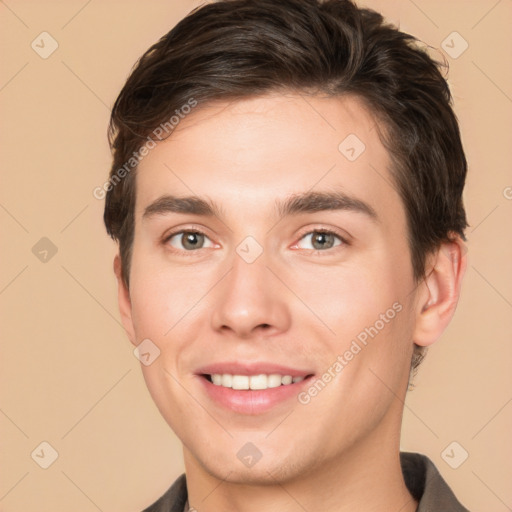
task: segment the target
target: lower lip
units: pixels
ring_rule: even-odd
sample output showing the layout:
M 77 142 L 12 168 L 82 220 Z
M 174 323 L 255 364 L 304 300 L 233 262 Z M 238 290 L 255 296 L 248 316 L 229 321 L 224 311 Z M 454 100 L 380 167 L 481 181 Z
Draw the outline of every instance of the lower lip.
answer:
M 264 413 L 268 411 L 279 404 L 296 397 L 313 376 L 310 376 L 299 382 L 263 390 L 236 390 L 214 384 L 204 377 L 199 376 L 206 391 L 209 396 L 213 401 L 230 410 L 241 414 L 256 415 Z

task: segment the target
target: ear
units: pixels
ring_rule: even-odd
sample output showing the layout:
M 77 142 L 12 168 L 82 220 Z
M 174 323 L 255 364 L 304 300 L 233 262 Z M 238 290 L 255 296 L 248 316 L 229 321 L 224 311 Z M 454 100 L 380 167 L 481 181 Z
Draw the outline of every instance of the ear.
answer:
M 118 286 L 118 302 L 122 323 L 129 339 L 132 344 L 137 345 L 132 319 L 132 314 L 131 301 L 128 287 L 126 285 L 122 276 L 122 264 L 119 254 L 115 256 L 113 266 L 115 275 L 116 275 Z
M 467 265 L 466 246 L 458 236 L 450 242 L 442 243 L 438 250 L 429 258 L 426 275 L 423 281 L 419 286 L 418 295 L 419 300 L 417 304 L 416 319 L 413 341 L 420 346 L 428 346 L 434 343 L 439 338 L 450 322 L 454 314 L 460 294 L 462 281 Z

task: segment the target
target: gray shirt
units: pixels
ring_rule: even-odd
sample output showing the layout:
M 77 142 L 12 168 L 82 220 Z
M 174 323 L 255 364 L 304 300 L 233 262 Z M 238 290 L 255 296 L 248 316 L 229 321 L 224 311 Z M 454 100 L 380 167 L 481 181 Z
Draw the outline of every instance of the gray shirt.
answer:
M 419 503 L 417 512 L 469 512 L 457 499 L 432 462 L 426 456 L 414 453 L 401 452 L 400 457 L 405 483 L 410 493 Z M 186 483 L 186 475 L 182 474 L 166 492 L 163 496 L 158 499 L 154 504 L 147 508 L 142 512 L 188 512 L 188 497 Z

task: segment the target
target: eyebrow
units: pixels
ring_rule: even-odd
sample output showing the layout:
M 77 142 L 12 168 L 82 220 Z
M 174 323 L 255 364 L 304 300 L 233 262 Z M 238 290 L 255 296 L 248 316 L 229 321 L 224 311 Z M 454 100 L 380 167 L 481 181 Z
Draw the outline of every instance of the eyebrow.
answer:
M 183 197 L 178 197 L 170 195 L 165 195 L 160 197 L 146 207 L 143 214 L 143 219 L 158 215 L 164 215 L 168 213 L 175 213 L 192 214 L 206 216 L 214 216 L 220 214 L 220 209 L 213 203 L 204 199 L 195 196 Z
M 326 192 L 308 192 L 294 195 L 284 200 L 275 200 L 275 208 L 280 217 L 290 216 L 302 213 L 312 213 L 321 211 L 338 210 L 350 211 L 363 214 L 373 220 L 377 220 L 377 214 L 373 207 L 360 199 L 349 195 L 341 191 L 330 191 Z M 145 208 L 143 215 L 144 219 L 169 213 L 191 214 L 210 217 L 214 216 L 221 217 L 221 208 L 211 201 L 196 196 L 180 197 L 165 194 L 157 199 Z
M 312 213 L 320 211 L 337 210 L 342 210 L 355 212 L 364 214 L 373 220 L 377 220 L 377 214 L 373 207 L 367 203 L 355 197 L 349 195 L 341 191 L 332 191 L 328 192 L 310 192 L 294 195 L 284 201 L 276 201 L 276 209 L 281 217 L 302 213 Z

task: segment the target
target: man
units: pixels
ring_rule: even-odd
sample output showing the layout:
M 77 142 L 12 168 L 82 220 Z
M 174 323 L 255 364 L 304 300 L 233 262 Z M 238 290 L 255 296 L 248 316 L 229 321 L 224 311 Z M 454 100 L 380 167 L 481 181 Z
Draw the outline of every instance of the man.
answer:
M 158 409 L 182 442 L 186 472 L 148 511 L 402 511 L 465 511 L 426 456 L 399 453 L 400 424 L 410 376 L 422 359 L 424 350 L 438 339 L 454 315 L 466 263 L 462 242 L 467 224 L 462 201 L 466 162 L 448 87 L 436 64 L 410 37 L 385 23 L 380 15 L 345 0 L 224 0 L 199 7 L 146 52 L 132 72 L 113 107 L 110 136 L 114 160 L 107 188 L 105 219 L 108 233 L 120 243 L 115 263 L 122 320 L 131 342 L 140 349 L 144 377 Z

